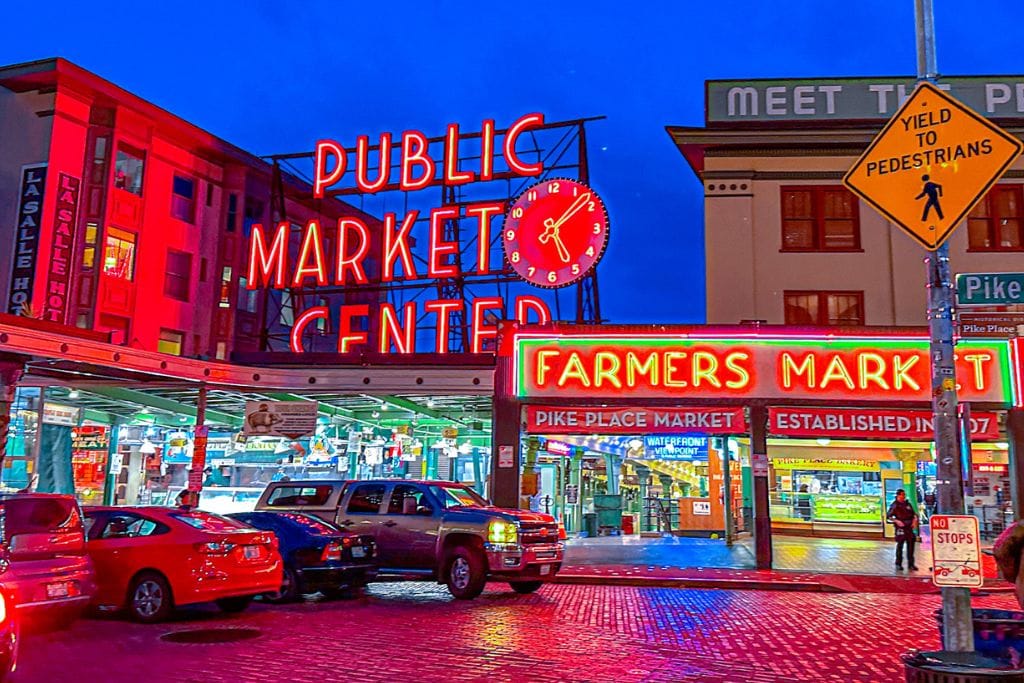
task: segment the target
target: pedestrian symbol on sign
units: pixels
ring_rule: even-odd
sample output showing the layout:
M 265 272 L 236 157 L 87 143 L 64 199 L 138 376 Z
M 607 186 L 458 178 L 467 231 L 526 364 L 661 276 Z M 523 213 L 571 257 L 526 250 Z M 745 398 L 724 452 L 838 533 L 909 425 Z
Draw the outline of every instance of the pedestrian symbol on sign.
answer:
M 921 199 L 927 196 L 927 200 L 925 204 L 921 221 L 927 221 L 930 209 L 934 207 L 939 219 L 943 220 L 943 214 L 940 206 L 939 199 L 942 195 L 942 186 L 934 182 L 930 182 L 930 176 L 926 174 L 921 177 L 925 184 L 920 194 L 915 197 L 915 199 Z

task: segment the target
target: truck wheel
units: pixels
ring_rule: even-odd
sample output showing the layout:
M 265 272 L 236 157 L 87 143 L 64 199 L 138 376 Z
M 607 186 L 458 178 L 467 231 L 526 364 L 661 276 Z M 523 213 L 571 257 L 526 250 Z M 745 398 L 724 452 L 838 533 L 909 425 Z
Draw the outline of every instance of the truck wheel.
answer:
M 485 559 L 480 552 L 461 546 L 455 548 L 451 553 L 446 564 L 445 581 L 449 591 L 457 599 L 472 599 L 480 595 L 486 582 Z
M 537 591 L 544 583 L 540 581 L 524 581 L 522 582 L 511 582 L 509 584 L 514 591 L 520 594 L 528 594 Z

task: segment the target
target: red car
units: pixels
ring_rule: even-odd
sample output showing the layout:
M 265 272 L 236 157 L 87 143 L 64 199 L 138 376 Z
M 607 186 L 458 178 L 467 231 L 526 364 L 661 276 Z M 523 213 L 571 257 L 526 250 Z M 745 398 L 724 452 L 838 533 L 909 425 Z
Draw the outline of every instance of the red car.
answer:
M 97 588 L 92 604 L 102 610 L 127 609 L 133 619 L 149 623 L 165 619 L 175 606 L 213 601 L 225 612 L 244 611 L 255 595 L 279 590 L 282 583 L 282 562 L 274 533 L 260 531 L 234 520 L 197 510 L 157 507 L 87 507 L 85 511 L 88 534 L 87 549 L 94 563 Z

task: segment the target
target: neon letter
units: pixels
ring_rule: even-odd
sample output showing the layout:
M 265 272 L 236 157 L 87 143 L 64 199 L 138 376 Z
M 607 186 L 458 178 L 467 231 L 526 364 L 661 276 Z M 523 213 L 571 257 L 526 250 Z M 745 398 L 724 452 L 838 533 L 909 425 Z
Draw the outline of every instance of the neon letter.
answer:
M 610 384 L 618 388 L 622 388 L 621 380 L 616 376 L 621 368 L 621 362 L 618 356 L 614 352 L 606 351 L 600 351 L 595 354 L 595 387 L 601 387 L 605 379 Z M 606 367 L 606 360 L 608 363 Z
M 787 389 L 792 388 L 793 384 L 791 377 L 791 373 L 798 375 L 806 374 L 806 383 L 808 388 L 815 388 L 815 360 L 813 354 L 808 354 L 799 365 L 788 352 L 784 352 L 781 358 L 783 387 Z
M 344 305 L 340 307 L 338 341 L 338 353 L 349 353 L 351 345 L 364 344 L 368 341 L 368 332 L 354 330 L 352 326 L 352 319 L 359 317 L 369 317 L 369 304 L 356 304 L 354 305 Z
M 694 387 L 700 386 L 702 379 L 706 379 L 708 383 L 717 388 L 721 388 L 721 382 L 716 376 L 719 365 L 717 358 L 710 352 L 698 351 L 693 354 L 693 383 Z M 707 361 L 707 365 L 702 361 Z
M 539 162 L 535 164 L 526 164 L 521 161 L 516 154 L 516 142 L 519 135 L 527 128 L 544 125 L 544 118 L 541 113 L 527 114 L 520 118 L 506 131 L 504 139 L 504 158 L 510 170 L 522 176 L 539 176 L 543 169 L 543 163 Z
M 294 324 L 290 333 L 290 348 L 293 353 L 301 353 L 305 351 L 302 345 L 301 337 L 307 325 L 314 319 L 329 319 L 329 312 L 327 306 L 318 306 L 306 310 L 296 319 Z
M 861 389 L 867 389 L 869 380 L 878 385 L 882 390 L 889 390 L 890 388 L 883 376 L 886 366 L 885 359 L 879 354 L 868 352 L 862 352 L 858 358 L 858 365 L 859 385 Z M 874 369 L 870 369 L 868 366 L 869 361 L 874 364 Z
M 493 179 L 495 122 L 491 119 L 483 120 L 481 138 L 481 150 L 480 181 L 488 181 Z
M 479 221 L 478 230 L 478 245 L 477 274 L 485 274 L 490 272 L 490 221 L 493 216 L 500 215 L 505 212 L 505 204 L 501 202 L 476 204 L 469 205 L 466 209 L 467 216 L 478 216 Z
M 825 389 L 830 382 L 838 379 L 843 381 L 850 390 L 854 389 L 855 385 L 841 357 L 837 354 L 835 354 L 826 369 L 821 382 L 821 388 Z
M 380 138 L 378 160 L 378 178 L 372 183 L 368 180 L 369 162 L 369 147 L 368 136 L 361 136 L 357 139 L 356 170 L 356 181 L 359 188 L 363 191 L 369 193 L 375 193 L 386 186 L 390 177 L 391 163 L 391 133 L 383 133 Z
M 257 223 L 252 226 L 247 284 L 247 289 L 255 289 L 261 286 L 266 286 L 272 278 L 271 286 L 278 289 L 284 288 L 285 282 L 284 270 L 289 226 L 288 222 L 280 222 L 277 227 L 269 253 L 266 246 L 266 239 L 262 225 Z
M 679 369 L 672 361 L 686 359 L 687 352 L 666 352 L 664 355 L 664 364 L 665 368 L 664 375 L 664 382 L 665 386 L 683 387 L 687 387 L 687 381 L 676 379 L 675 374 Z
M 590 379 L 587 375 L 578 353 L 574 351 L 570 355 L 561 375 L 558 381 L 559 387 L 564 387 L 570 379 L 576 378 L 583 387 L 589 388 L 591 385 Z
M 558 350 L 542 349 L 537 352 L 536 383 L 538 387 L 543 387 L 545 383 L 547 373 L 551 370 L 548 364 L 548 359 L 558 357 L 560 352 Z
M 428 148 L 429 144 L 427 139 L 420 131 L 405 131 L 402 138 L 402 155 L 400 188 L 405 191 L 422 189 L 426 187 L 433 181 L 436 170 L 436 166 L 428 154 Z M 423 171 L 421 178 L 413 179 L 413 166 L 419 166 Z
M 459 156 L 459 125 L 454 123 L 448 125 L 445 143 L 444 168 L 444 180 L 446 185 L 459 185 L 473 182 L 475 174 L 469 171 L 458 172 Z
M 894 371 L 894 388 L 898 391 L 902 389 L 904 382 L 914 390 L 917 391 L 921 388 L 917 382 L 907 374 L 920 360 L 920 356 L 913 356 L 908 358 L 905 365 L 899 355 L 895 355 L 893 359 Z
M 454 277 L 460 274 L 456 263 L 448 263 L 446 256 L 450 254 L 457 254 L 459 249 L 458 243 L 443 241 L 442 238 L 445 220 L 459 220 L 459 209 L 455 207 L 444 207 L 432 209 L 430 217 L 430 235 L 428 265 L 428 277 L 435 278 Z
M 497 338 L 497 325 L 484 325 L 484 312 L 488 309 L 495 309 L 504 311 L 503 299 L 499 297 L 481 297 L 473 300 L 472 309 L 472 323 L 473 327 L 471 347 L 472 353 L 483 353 L 483 338 Z
M 323 247 L 320 235 L 319 222 L 311 219 L 307 224 L 298 260 L 298 265 L 295 271 L 292 282 L 292 287 L 301 287 L 305 278 L 314 275 L 319 286 L 324 286 L 328 284 Z M 307 265 L 311 249 L 315 260 L 312 265 Z
M 316 145 L 315 158 L 314 198 L 320 198 L 324 197 L 324 188 L 338 181 L 344 173 L 347 162 L 347 151 L 333 140 L 319 140 Z M 333 155 L 336 160 L 335 168 L 328 173 L 327 169 L 328 155 Z
M 965 355 L 964 359 L 973 366 L 973 376 L 976 390 L 983 391 L 986 387 L 983 365 L 985 362 L 993 360 L 991 354 L 985 353 L 977 353 L 975 354 Z
M 404 279 L 409 280 L 418 278 L 418 276 L 408 243 L 409 234 L 414 225 L 418 215 L 418 210 L 411 210 L 406 216 L 400 229 L 395 233 L 396 219 L 394 213 L 385 213 L 384 226 L 384 258 L 382 280 L 387 283 L 394 280 L 394 267 L 396 259 L 400 257 L 402 261 Z
M 449 319 L 450 313 L 463 308 L 463 301 L 455 299 L 441 299 L 439 300 L 430 300 L 425 302 L 424 307 L 425 311 L 437 313 L 435 344 L 435 352 L 439 354 L 448 353 Z
M 633 352 L 628 352 L 626 356 L 626 380 L 627 386 L 632 387 L 636 386 L 636 375 L 648 375 L 648 381 L 650 388 L 658 385 L 658 355 L 655 353 L 651 353 L 647 356 L 647 360 L 643 363 L 639 362 L 639 357 Z
M 415 351 L 416 309 L 416 302 L 410 301 L 404 305 L 404 316 L 405 324 L 403 329 L 399 327 L 396 320 L 397 314 L 394 307 L 391 303 L 384 302 L 380 304 L 380 317 L 379 350 L 382 354 L 390 352 L 392 338 L 397 352 L 401 354 L 411 353 Z
M 354 218 L 344 218 L 339 221 L 335 285 L 345 286 L 346 271 L 351 271 L 355 284 L 368 284 L 368 279 L 362 263 L 369 249 L 370 236 L 368 228 L 361 220 Z M 354 229 L 359 237 L 359 245 L 354 254 L 348 256 L 348 235 L 349 229 Z
M 531 295 L 519 295 L 516 299 L 516 320 L 522 324 L 528 324 L 528 316 L 531 309 L 537 314 L 538 321 L 535 324 L 543 325 L 549 323 L 551 319 L 550 309 L 542 299 Z
M 733 380 L 727 380 L 725 384 L 727 388 L 734 389 L 743 388 L 749 385 L 750 381 L 750 375 L 745 368 L 738 364 L 737 361 L 744 361 L 750 358 L 749 354 L 742 352 L 732 352 L 725 357 L 725 366 L 736 375 L 737 379 Z

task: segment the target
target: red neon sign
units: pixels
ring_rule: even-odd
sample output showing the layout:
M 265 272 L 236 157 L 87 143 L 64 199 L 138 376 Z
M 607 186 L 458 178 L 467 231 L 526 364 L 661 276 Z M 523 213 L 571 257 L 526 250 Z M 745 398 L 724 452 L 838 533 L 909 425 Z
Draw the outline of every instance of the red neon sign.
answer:
M 897 401 L 931 401 L 927 337 L 769 337 L 749 333 L 735 337 L 677 336 L 519 335 L 514 340 L 518 397 L 555 397 L 594 398 L 629 397 L 706 399 L 713 398 L 762 398 Z M 1009 403 L 1014 398 L 1008 344 L 994 340 L 961 340 L 957 347 L 956 370 L 961 400 Z

